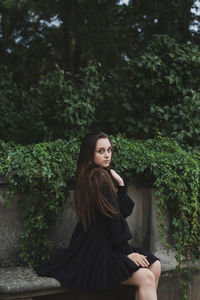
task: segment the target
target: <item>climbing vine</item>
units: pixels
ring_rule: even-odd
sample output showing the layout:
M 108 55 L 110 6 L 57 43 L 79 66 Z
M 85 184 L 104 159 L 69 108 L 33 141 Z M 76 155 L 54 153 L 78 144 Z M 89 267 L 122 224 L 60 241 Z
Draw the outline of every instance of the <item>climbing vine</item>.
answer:
M 51 227 L 55 221 L 58 214 L 61 209 L 63 204 L 67 199 L 71 177 L 73 176 L 76 166 L 76 161 L 79 149 L 78 143 L 73 141 L 69 142 L 62 140 L 58 140 L 54 142 L 43 143 L 24 146 L 16 145 L 12 143 L 7 144 L 3 142 L 0 143 L 0 173 L 4 174 L 9 184 L 9 188 L 6 193 L 7 203 L 11 203 L 14 197 L 17 193 L 22 195 L 19 201 L 22 213 L 24 229 L 20 236 L 19 251 L 21 257 L 25 264 L 30 266 L 42 259 L 43 260 L 47 258 L 51 250 L 51 244 L 49 238 L 49 234 Z
M 189 262 L 193 262 L 199 259 L 200 251 L 200 208 L 199 204 L 200 172 L 199 156 L 185 152 L 175 141 L 160 137 L 144 141 L 135 141 L 119 135 L 112 138 L 114 149 L 112 167 L 128 181 L 139 175 L 143 177 L 148 184 L 156 189 L 157 201 L 157 208 L 159 216 L 159 228 L 163 241 L 167 244 L 165 240 L 166 226 L 166 211 L 170 217 L 170 225 L 172 230 L 173 246 L 177 253 L 176 257 L 180 270 Z M 19 249 L 21 257 L 26 265 L 31 266 L 40 259 L 44 260 L 49 256 L 51 249 L 51 243 L 49 239 L 49 232 L 63 204 L 67 199 L 70 184 L 75 172 L 80 143 L 76 140 L 66 141 L 60 140 L 25 146 L 0 141 L 0 173 L 4 175 L 8 181 L 9 185 L 6 195 L 8 206 L 17 193 L 22 195 L 19 201 L 24 221 L 24 229 L 20 237 Z

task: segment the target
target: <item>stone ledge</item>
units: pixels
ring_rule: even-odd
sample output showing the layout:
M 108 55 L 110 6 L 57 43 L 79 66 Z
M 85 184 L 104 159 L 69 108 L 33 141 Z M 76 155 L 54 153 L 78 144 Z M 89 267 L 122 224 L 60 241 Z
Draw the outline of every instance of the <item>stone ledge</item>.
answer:
M 53 289 L 57 289 L 61 288 L 61 286 L 59 282 L 55 279 L 54 278 L 40 277 L 31 269 L 22 267 L 13 267 L 9 268 L 1 268 L 0 271 L 0 295 L 4 294 L 4 295 L 8 294 L 17 293 L 23 293 L 32 291 L 32 292 L 40 290 Z
M 0 268 L 0 300 L 29 300 L 33 299 L 42 300 L 48 300 L 52 299 L 63 300 L 67 299 L 80 300 L 117 300 L 121 299 L 128 300 L 134 300 L 134 294 L 135 288 L 128 286 L 122 286 L 113 291 L 97 293 L 96 292 L 90 293 L 86 293 L 74 292 L 69 289 L 63 288 L 58 281 L 53 278 L 44 277 L 40 277 L 31 269 L 23 267 L 12 267 L 8 268 Z M 180 286 L 179 277 L 177 271 L 171 270 L 173 271 L 168 271 L 162 272 L 158 288 L 158 300 L 183 300 Z M 192 280 L 190 284 L 190 300 L 200 300 L 200 271 L 198 270 L 192 272 Z
M 96 292 L 86 293 L 76 292 L 66 288 L 61 287 L 60 283 L 56 279 L 52 278 L 44 277 L 40 277 L 31 269 L 24 267 L 12 267 L 8 268 L 0 268 L 0 300 L 22 300 L 43 299 L 44 295 L 47 300 L 52 294 L 53 298 L 50 299 L 62 299 L 62 294 L 65 299 L 73 299 L 75 300 L 80 299 L 89 300 L 93 297 L 92 299 L 105 300 L 105 299 L 114 300 L 124 299 L 125 300 L 134 300 L 135 288 L 126 286 L 122 286 L 111 291 L 105 292 Z

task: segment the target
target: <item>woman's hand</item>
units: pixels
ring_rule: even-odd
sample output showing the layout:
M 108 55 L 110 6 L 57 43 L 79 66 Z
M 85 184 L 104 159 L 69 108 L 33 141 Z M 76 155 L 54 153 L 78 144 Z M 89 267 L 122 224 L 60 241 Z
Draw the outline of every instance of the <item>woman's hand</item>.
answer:
M 142 255 L 138 253 L 132 253 L 127 256 L 138 266 L 147 267 L 149 267 L 149 263 L 146 257 L 147 256 Z
M 116 173 L 113 169 L 110 169 L 110 172 L 113 178 L 117 183 L 118 185 L 123 186 L 124 186 L 124 182 L 120 175 Z

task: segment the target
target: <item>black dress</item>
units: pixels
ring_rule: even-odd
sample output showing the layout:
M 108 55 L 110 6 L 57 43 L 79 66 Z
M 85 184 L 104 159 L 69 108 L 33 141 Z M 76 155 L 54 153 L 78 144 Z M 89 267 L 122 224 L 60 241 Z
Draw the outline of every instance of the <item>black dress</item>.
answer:
M 135 252 L 146 255 L 150 264 L 154 263 L 158 258 L 144 250 L 136 248 L 128 244 L 128 241 L 132 236 L 125 218 L 131 214 L 134 204 L 127 194 L 127 188 L 124 186 L 118 186 L 117 197 L 110 193 L 103 192 L 111 203 L 116 203 L 119 211 L 118 215 L 112 218 L 107 217 L 99 213 L 97 215 L 97 221 L 92 225 L 88 231 L 84 231 L 82 225 L 78 222 L 73 233 L 69 247 L 56 257 L 52 258 L 47 262 L 34 269 L 39 276 L 54 277 L 65 287 L 80 291 L 101 291 L 114 289 L 123 281 L 127 280 L 132 274 L 140 268 L 126 256 L 129 254 Z

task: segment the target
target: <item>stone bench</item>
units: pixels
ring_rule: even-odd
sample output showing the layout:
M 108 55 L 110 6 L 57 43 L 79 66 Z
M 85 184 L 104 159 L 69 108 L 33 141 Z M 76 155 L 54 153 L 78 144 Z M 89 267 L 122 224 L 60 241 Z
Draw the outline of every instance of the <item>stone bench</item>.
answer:
M 68 290 L 61 287 L 58 281 L 53 278 L 38 277 L 36 273 L 32 270 L 27 268 L 17 267 L 10 267 L 6 268 L 0 268 L 0 300 L 7 299 L 31 299 L 34 297 L 44 295 L 57 294 L 62 293 Z
M 74 300 L 91 300 L 89 299 L 98 300 L 107 300 L 105 299 L 114 300 L 120 299 L 129 300 L 134 300 L 135 289 L 132 287 L 123 286 L 113 291 L 96 293 L 83 293 L 71 291 L 68 289 L 61 287 L 60 283 L 54 278 L 40 277 L 32 270 L 28 268 L 20 267 L 10 267 L 6 268 L 0 268 L 0 300 L 24 300 L 43 299 L 43 296 L 51 296 L 50 298 L 55 300 L 59 299 Z

